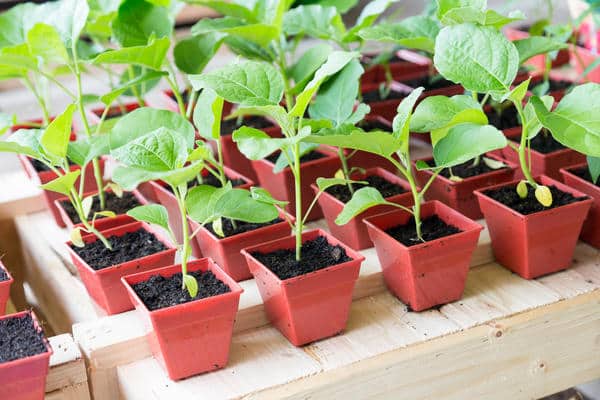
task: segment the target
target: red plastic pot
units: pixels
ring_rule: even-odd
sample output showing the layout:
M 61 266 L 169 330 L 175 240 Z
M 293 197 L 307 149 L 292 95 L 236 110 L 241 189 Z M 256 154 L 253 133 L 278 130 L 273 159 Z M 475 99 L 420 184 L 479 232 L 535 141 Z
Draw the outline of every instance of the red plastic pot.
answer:
M 180 210 L 175 197 L 173 193 L 168 189 L 164 183 L 152 181 L 150 184 L 154 191 L 154 196 L 157 200 L 157 202 L 163 205 L 167 210 L 169 218 L 169 224 L 179 244 L 182 243 L 183 239 Z M 224 167 L 225 175 L 230 179 L 243 179 L 246 183 L 235 188 L 248 189 L 255 184 L 254 182 L 245 176 L 227 167 Z M 194 257 L 198 258 L 202 257 L 202 253 L 200 249 L 197 245 L 196 241 L 192 241 L 192 248 Z
M 397 169 L 391 162 L 380 156 L 364 151 L 346 150 L 346 156 L 352 154 L 352 157 L 348 159 L 348 166 L 351 168 L 356 167 L 364 169 L 367 169 L 380 167 L 392 172 L 395 172 Z M 391 122 L 380 116 L 373 115 L 365 117 L 365 121 L 371 121 L 379 123 L 388 127 L 390 132 L 392 131 L 392 126 Z
M 51 171 L 36 171 L 28 157 L 23 155 L 18 155 L 20 161 L 26 172 L 26 173 L 35 184 L 42 185 L 51 181 L 57 178 L 57 175 Z M 55 204 L 56 200 L 64 196 L 60 193 L 44 190 L 43 195 L 47 207 L 51 212 L 58 226 L 65 227 L 65 225 L 61 215 Z M 89 163 L 86 167 L 84 187 L 84 192 L 93 192 L 97 191 L 97 187 L 92 163 Z M 100 158 L 99 161 L 101 171 L 103 175 L 105 162 L 104 158 Z M 70 167 L 70 171 L 80 170 L 79 166 L 74 165 Z M 78 178 L 75 184 L 76 187 L 79 187 L 80 178 Z
M 348 318 L 354 286 L 359 274 L 360 266 L 364 257 L 324 231 L 319 229 L 302 233 L 303 243 L 323 235 L 331 245 L 341 245 L 352 260 L 293 278 L 281 280 L 270 270 L 252 256 L 254 252 L 268 253 L 281 249 L 293 249 L 295 245 L 295 237 L 291 236 L 241 250 L 255 279 L 261 295 L 267 315 L 272 324 L 294 345 L 299 346 L 338 334 L 344 330 Z
M 476 197 L 473 192 L 478 189 L 506 182 L 511 182 L 514 178 L 515 172 L 517 168 L 515 164 L 502 160 L 507 166 L 507 168 L 497 170 L 481 175 L 465 178 L 459 182 L 453 181 L 441 175 L 436 177 L 425 194 L 426 200 L 436 200 L 440 201 L 469 218 L 474 219 L 479 219 L 483 217 Z M 417 180 L 422 187 L 432 178 L 434 172 L 427 170 L 419 170 L 415 168 Z M 501 160 L 499 157 L 489 154 L 485 156 L 497 160 Z M 431 162 L 434 158 L 425 159 L 426 162 Z
M 0 398 L 8 400 L 43 400 L 45 396 L 46 376 L 47 378 L 49 367 L 49 359 L 53 352 L 49 342 L 45 340 L 47 351 L 43 353 L 5 363 L 0 363 Z M 27 314 L 31 315 L 37 329 L 40 325 L 35 315 L 32 311 L 25 311 L 0 317 L 0 320 L 15 318 L 21 318 Z
M 580 239 L 597 248 L 600 248 L 600 187 L 574 174 L 572 171 L 580 169 L 588 169 L 586 162 L 566 169 L 560 170 L 566 185 L 583 193 L 594 199 L 586 220 L 585 221 L 581 232 Z
M 398 106 L 402 100 L 412 92 L 413 88 L 398 82 L 391 82 L 391 91 L 403 94 L 403 98 L 395 98 L 379 101 L 369 102 L 368 104 L 371 109 L 367 117 L 376 117 L 378 116 L 388 120 L 388 121 L 392 121 L 396 113 Z M 375 91 L 379 91 L 381 83 L 369 83 L 361 85 L 361 92 L 364 93 Z
M 573 78 L 571 74 L 565 73 L 561 70 L 554 70 L 550 72 L 549 77 L 550 81 L 565 81 L 573 83 Z M 548 93 L 550 95 L 554 98 L 555 104 L 559 102 L 567 94 L 567 89 L 560 89 L 558 90 L 553 90 Z M 529 86 L 530 90 L 528 96 L 534 95 L 531 91 L 532 86 L 543 81 L 543 73 L 535 73 L 530 75 L 531 77 L 531 81 Z
M 68 241 L 66 245 L 73 263 L 76 267 L 89 295 L 107 314 L 112 315 L 133 309 L 133 305 L 130 300 L 125 289 L 120 280 L 124 276 L 174 264 L 176 250 L 175 246 L 155 229 L 146 223 L 140 222 L 136 222 L 120 226 L 100 232 L 106 237 L 121 236 L 127 233 L 136 231 L 142 228 L 155 235 L 168 249 L 145 257 L 136 259 L 99 270 L 95 270 L 79 257 L 71 247 L 72 242 Z M 82 240 L 87 244 L 99 240 L 93 235 L 85 235 Z
M 114 118 L 121 117 L 141 107 L 139 103 L 135 102 L 123 104 L 123 111 L 120 106 L 111 106 L 106 117 L 105 116 L 105 121 L 109 119 Z M 105 110 L 102 106 L 101 108 L 95 108 L 90 111 L 89 119 L 92 124 L 96 124 L 100 121 L 101 117 Z
M 10 295 L 10 289 L 11 285 L 14 281 L 12 277 L 6 268 L 0 260 L 0 268 L 6 272 L 8 279 L 0 282 L 0 317 L 6 313 L 6 306 L 8 302 Z
M 276 173 L 273 172 L 274 164 L 265 158 L 260 160 L 253 160 L 252 163 L 257 174 L 260 186 L 264 188 L 276 199 L 288 202 L 286 210 L 289 214 L 294 215 L 296 210 L 295 203 L 295 195 L 294 191 L 295 183 L 294 177 L 291 169 L 287 166 L 283 171 Z M 325 157 L 319 159 L 301 163 L 301 185 L 302 209 L 304 214 L 314 199 L 314 194 L 310 186 L 318 177 L 333 177 L 337 171 L 341 168 L 341 163 L 338 156 L 325 147 L 320 147 L 318 151 L 326 155 Z M 308 216 L 307 221 L 313 221 L 323 217 L 323 213 L 319 207 L 315 206 Z
M 178 380 L 202 373 L 222 368 L 227 364 L 234 323 L 242 288 L 210 259 L 206 258 L 188 262 L 188 271 L 212 271 L 215 276 L 229 287 L 231 292 L 153 311 L 149 311 L 130 286 L 147 280 L 154 275 L 169 277 L 181 271 L 181 265 L 176 265 L 127 276 L 121 279 L 132 302 L 140 313 L 146 325 L 151 328 L 148 339 L 153 355 L 173 380 Z
M 325 192 L 319 197 L 318 202 L 322 210 L 331 234 L 338 239 L 355 250 L 360 250 L 372 247 L 373 243 L 368 234 L 366 225 L 362 221 L 370 216 L 397 209 L 391 206 L 379 206 L 373 207 L 355 217 L 347 225 L 339 226 L 334 221 L 344 208 L 345 204 L 334 196 Z M 378 176 L 383 178 L 404 188 L 406 192 L 386 198 L 387 201 L 409 207 L 414 204 L 410 186 L 406 181 L 395 175 L 381 168 L 373 168 L 365 171 L 365 174 L 357 174 L 353 175 L 352 179 L 357 180 L 361 180 L 369 176 Z M 312 187 L 315 193 L 319 191 L 318 187 L 313 184 Z
M 511 185 L 516 187 L 517 181 L 481 189 L 475 192 L 479 200 L 480 206 L 486 220 L 490 235 L 495 259 L 505 267 L 527 279 L 531 279 L 565 269 L 570 266 L 578 236 L 592 203 L 591 199 L 573 203 L 567 205 L 528 215 L 523 215 L 484 194 L 489 190 Z M 541 176 L 537 181 L 544 185 L 553 185 L 561 190 L 572 194 L 577 197 L 586 195 L 546 176 Z
M 577 74 L 577 76 L 581 76 L 588 66 L 592 64 L 599 56 L 595 53 L 588 49 L 577 46 L 571 46 L 571 64 L 574 68 Z M 600 83 L 600 65 L 591 71 L 586 75 L 585 81 Z
M 438 201 L 432 201 L 422 204 L 422 218 L 436 215 L 448 224 L 458 227 L 462 232 L 413 246 L 407 247 L 389 235 L 384 231 L 392 227 L 408 223 L 413 216 L 406 211 L 400 210 L 371 217 L 365 220 L 369 234 L 374 244 L 381 265 L 385 283 L 391 292 L 415 311 L 421 311 L 439 305 L 459 300 L 463 294 L 472 254 L 477 245 L 482 226 Z
M 505 28 L 505 34 L 510 41 L 514 41 L 528 38 L 530 36 L 529 32 L 513 28 Z M 570 54 L 568 49 L 563 49 L 558 52 L 556 59 L 552 61 L 552 68 L 557 68 L 569 63 L 570 59 Z M 529 65 L 533 67 L 537 70 L 542 71 L 546 69 L 546 59 L 544 55 L 539 55 L 531 58 L 525 62 L 525 65 Z
M 252 277 L 244 257 L 241 253 L 242 249 L 254 246 L 290 235 L 290 227 L 283 214 L 284 213 L 280 213 L 281 222 L 250 231 L 223 238 L 216 236 L 209 230 L 190 219 L 189 220 L 191 230 L 200 229 L 194 240 L 204 256 L 212 259 L 233 279 L 238 282 L 249 279 Z M 287 217 L 290 221 L 294 221 L 293 216 L 287 215 Z
M 120 214 L 110 218 L 102 218 L 95 220 L 94 227 L 100 231 L 110 229 L 118 226 L 135 222 L 136 220 L 125 214 Z M 82 226 L 81 222 L 75 225 L 62 205 L 63 202 L 68 201 L 68 197 L 63 197 L 55 200 L 55 206 L 58 210 L 64 224 L 68 230 L 72 230 L 76 226 Z M 145 205 L 149 203 L 141 194 L 138 190 L 133 190 L 132 193 L 141 205 Z M 98 194 L 96 191 L 83 194 L 83 198 Z M 111 192 L 109 188 L 105 193 Z M 93 218 L 93 215 L 89 216 Z
M 539 152 L 532 149 L 526 153 L 526 157 L 531 160 L 531 171 L 533 176 L 541 175 L 545 175 L 557 180 L 561 179 L 560 169 L 585 162 L 586 156 L 572 149 L 566 148 L 557 151 L 545 154 Z M 503 159 L 514 164 L 519 165 L 518 153 L 509 146 L 508 146 L 498 152 L 493 154 L 498 155 Z M 510 132 L 504 131 L 506 137 L 510 140 L 516 141 L 521 135 L 521 127 Z M 519 167 L 515 176 L 520 179 L 524 178 Z
M 428 58 L 407 50 L 399 51 L 395 54 L 403 61 L 392 62 L 388 65 L 393 79 L 397 80 L 401 80 L 407 75 L 418 73 L 428 72 L 431 62 Z M 371 67 L 365 67 L 365 72 L 361 78 L 361 83 L 378 83 L 386 81 L 386 73 L 385 68 L 381 65 L 375 65 Z M 373 53 L 371 54 L 366 54 L 365 57 L 369 59 L 375 58 L 378 55 Z

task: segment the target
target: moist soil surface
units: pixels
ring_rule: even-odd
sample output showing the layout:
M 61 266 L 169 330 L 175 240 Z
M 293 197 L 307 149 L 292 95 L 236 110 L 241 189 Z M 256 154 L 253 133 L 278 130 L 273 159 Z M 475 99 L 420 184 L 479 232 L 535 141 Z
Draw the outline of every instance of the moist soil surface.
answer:
M 386 198 L 407 192 L 403 187 L 387 180 L 379 176 L 373 175 L 365 178 L 357 179 L 358 180 L 367 182 L 367 184 L 357 183 L 352 184 L 354 191 L 368 186 L 379 190 L 383 197 Z M 351 199 L 352 195 L 347 185 L 336 185 L 326 189 L 326 192 L 346 204 Z
M 223 234 L 228 237 L 247 232 L 255 230 L 260 228 L 278 223 L 284 221 L 280 218 L 277 218 L 269 222 L 263 223 L 253 223 L 241 221 L 235 221 L 235 227 L 231 219 L 223 218 L 222 223 Z M 205 226 L 211 233 L 217 237 L 219 237 L 213 229 L 212 223 Z
M 303 243 L 301 250 L 301 260 L 296 262 L 294 249 L 283 249 L 268 253 L 262 253 L 256 252 L 251 255 L 277 275 L 279 279 L 284 280 L 316 271 L 352 260 L 341 246 L 329 244 L 325 237 L 320 236 L 315 239 Z
M 1 268 L 0 269 L 0 282 L 7 281 L 9 278 L 8 274 Z
M 445 88 L 457 85 L 453 82 L 443 78 L 439 75 L 432 77 L 428 76 L 424 76 L 419 78 L 408 80 L 403 80 L 400 82 L 413 88 L 424 87 L 425 91 Z
M 122 197 L 120 198 L 111 192 L 106 192 L 106 205 L 105 210 L 113 211 L 116 215 L 124 214 L 131 209 L 141 204 L 136 197 L 130 192 L 124 192 Z M 81 221 L 70 201 L 62 201 L 61 205 L 73 223 L 76 224 L 80 223 Z M 88 216 L 92 218 L 95 212 L 103 211 L 100 208 L 100 201 L 98 195 L 94 196 L 91 211 Z M 106 218 L 103 216 L 98 216 L 97 219 Z
M 392 132 L 392 127 L 380 121 L 376 120 L 364 120 L 360 122 L 359 122 L 358 126 L 362 129 L 367 132 L 378 130 L 388 132 Z
M 589 182 L 594 184 L 599 187 L 600 187 L 600 179 L 598 179 L 598 181 L 594 183 L 592 179 L 592 177 L 588 169 L 589 168 L 578 168 L 580 169 L 569 170 L 571 173 Z
M 193 299 L 187 290 L 182 289 L 182 273 L 177 273 L 167 278 L 160 275 L 153 275 L 148 280 L 132 285 L 134 291 L 150 311 L 169 307 L 230 292 L 230 288 L 216 277 L 211 271 L 197 271 L 188 273 L 198 281 L 198 293 Z
M 87 244 L 82 248 L 71 245 L 71 247 L 89 266 L 95 270 L 101 270 L 105 268 L 151 255 L 166 250 L 168 248 L 151 233 L 142 228 L 136 231 L 127 233 L 121 236 L 112 236 L 107 238 L 113 249 L 112 251 L 106 248 L 99 239 L 95 241 Z
M 468 161 L 462 164 L 452 167 L 452 175 L 462 178 L 468 178 L 481 175 L 492 172 L 500 170 L 507 168 L 506 166 L 498 169 L 491 168 L 481 159 L 475 167 L 473 164 L 473 160 Z M 450 170 L 446 168 L 439 173 L 446 178 L 450 179 L 451 175 Z M 431 161 L 429 165 L 432 165 Z
M 499 115 L 495 110 L 487 111 L 486 114 L 489 120 L 489 124 L 495 127 L 500 130 L 503 130 L 520 126 L 520 122 L 516 108 L 512 107 L 505 108 Z
M 21 317 L 16 317 L 5 319 L 0 321 L 0 364 L 28 357 L 47 352 L 47 348 L 44 339 L 43 331 L 39 328 L 35 328 L 31 315 L 28 314 Z
M 222 135 L 229 135 L 233 133 L 233 131 L 239 128 L 243 125 L 244 126 L 252 127 L 258 129 L 263 129 L 275 126 L 271 121 L 263 117 L 257 116 L 248 116 L 243 119 L 240 124 L 237 118 L 223 120 L 221 123 L 221 131 Z
M 551 134 L 547 133 L 548 132 L 544 129 L 540 133 L 531 140 L 530 145 L 531 149 L 543 154 L 547 154 L 561 150 L 567 148 L 554 139 Z M 514 139 L 518 142 L 520 142 L 521 138 L 520 136 Z
M 326 155 L 320 152 L 316 151 L 312 151 L 300 157 L 300 162 L 303 163 L 320 159 L 326 157 Z M 279 156 L 280 152 L 276 152 L 266 157 L 265 159 L 274 164 L 276 163 Z
M 552 194 L 553 201 L 551 207 L 544 207 L 535 197 L 535 190 L 528 184 L 528 193 L 526 199 L 521 199 L 516 190 L 516 185 L 511 185 L 491 190 L 485 191 L 484 194 L 493 199 L 507 206 L 523 215 L 527 215 L 570 204 L 576 202 L 585 200 L 589 197 L 576 197 L 569 193 L 564 192 L 552 185 L 548 186 Z
M 381 93 L 379 89 L 363 92 L 362 95 L 362 101 L 368 104 L 371 103 L 397 99 L 404 99 L 407 95 L 407 93 L 395 91 L 396 90 L 391 90 L 385 99 L 381 97 Z
M 434 240 L 461 232 L 461 230 L 454 226 L 447 224 L 436 215 L 422 219 L 421 224 L 422 236 L 425 241 L 426 242 Z M 424 243 L 417 238 L 415 219 L 411 217 L 406 224 L 396 226 L 385 230 L 386 233 L 404 245 L 408 247 Z

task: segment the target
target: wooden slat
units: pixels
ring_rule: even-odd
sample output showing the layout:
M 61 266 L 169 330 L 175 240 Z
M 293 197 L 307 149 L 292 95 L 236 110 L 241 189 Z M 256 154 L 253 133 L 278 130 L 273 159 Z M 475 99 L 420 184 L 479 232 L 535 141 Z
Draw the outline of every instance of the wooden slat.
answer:
M 80 351 L 70 334 L 65 334 L 48 338 L 53 349 L 53 354 L 50 359 L 50 368 L 46 383 L 46 399 L 61 400 L 87 400 L 90 398 L 88 389 L 86 367 Z
M 30 181 L 22 170 L 19 170 L 0 174 L 0 180 L 4 188 L 0 193 L 0 220 L 13 219 L 15 216 L 41 211 L 45 206 L 40 189 Z

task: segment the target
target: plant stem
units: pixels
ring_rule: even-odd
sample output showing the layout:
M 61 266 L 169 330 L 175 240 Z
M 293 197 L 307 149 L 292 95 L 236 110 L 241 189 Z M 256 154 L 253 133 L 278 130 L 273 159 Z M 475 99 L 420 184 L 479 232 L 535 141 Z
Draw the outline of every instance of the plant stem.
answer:
M 391 156 L 385 158 L 389 161 L 395 166 L 406 179 L 409 184 L 413 198 L 414 204 L 412 213 L 415 221 L 415 226 L 418 239 L 424 242 L 422 235 L 421 228 L 421 198 L 424 192 L 419 193 L 415 180 L 412 173 L 412 169 L 409 163 L 406 168 L 395 159 L 395 158 Z M 408 149 L 405 155 L 407 160 L 410 160 L 410 154 Z
M 28 76 L 26 76 L 23 81 L 24 85 L 32 92 L 38 103 L 42 111 L 43 115 L 43 126 L 47 126 L 50 121 L 50 117 L 48 109 L 45 101 L 41 95 L 37 91 Z
M 169 71 L 169 74 L 166 79 L 174 95 L 177 102 L 180 114 L 184 117 L 186 117 L 186 107 L 184 103 L 181 95 L 174 68 L 170 62 L 168 62 L 167 67 Z
M 295 204 L 296 222 L 295 229 L 296 227 L 295 237 L 296 241 L 295 248 L 296 252 L 295 256 L 297 261 L 300 261 L 301 257 L 302 237 L 303 228 L 302 207 L 301 172 L 300 163 L 300 147 L 299 143 L 295 143 L 293 152 L 294 154 L 294 159 L 295 193 Z
M 287 64 L 281 41 L 285 41 L 284 36 L 277 43 L 278 62 L 278 66 L 282 75 L 284 83 L 284 92 L 287 110 L 290 111 L 293 107 L 294 103 L 293 101 L 293 97 L 290 93 L 291 89 L 287 72 Z
M 135 85 L 131 87 L 131 90 L 134 96 L 137 100 L 140 107 L 144 107 L 144 101 L 136 86 Z M 132 66 L 131 65 L 127 68 L 127 72 L 130 80 L 133 80 L 135 76 L 134 71 Z
M 192 113 L 194 109 L 194 103 L 195 103 L 198 96 L 199 92 L 190 89 L 191 92 L 189 96 L 188 101 L 186 112 L 186 118 L 189 119 L 192 117 Z
M 354 190 L 353 185 L 349 182 L 350 178 L 350 174 L 349 172 L 348 165 L 346 157 L 342 148 L 338 148 L 338 154 L 341 162 L 343 174 L 344 174 L 344 178 L 347 180 L 346 184 L 348 188 L 351 195 L 355 194 L 354 193 Z
M 521 168 L 523 174 L 527 180 L 534 188 L 538 186 L 534 179 L 529 168 L 526 157 L 526 151 L 528 148 L 527 144 L 528 134 L 528 128 L 527 130 L 528 121 L 526 120 L 522 105 L 519 101 L 515 101 L 514 104 L 517 111 L 521 120 L 522 128 L 521 138 L 520 143 L 518 150 L 519 160 Z
M 181 263 L 182 277 L 187 276 L 187 264 L 189 256 L 190 241 L 188 229 L 187 216 L 185 202 L 184 197 L 178 187 L 172 187 L 172 188 L 176 194 L 181 219 L 183 240 L 182 247 L 182 256 Z M 185 290 L 185 284 L 182 278 L 182 290 Z
M 218 165 L 219 179 L 221 183 L 222 187 L 224 187 L 227 183 L 227 178 L 225 174 L 223 165 L 223 160 L 222 145 L 220 139 L 216 140 L 217 153 L 218 161 Z

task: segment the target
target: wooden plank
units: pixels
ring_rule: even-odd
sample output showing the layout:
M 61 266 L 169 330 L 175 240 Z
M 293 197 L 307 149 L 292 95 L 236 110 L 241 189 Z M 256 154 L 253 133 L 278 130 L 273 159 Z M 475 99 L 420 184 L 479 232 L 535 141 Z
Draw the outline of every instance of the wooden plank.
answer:
M 46 399 L 61 400 L 68 400 L 72 399 L 83 400 L 89 399 L 88 382 L 85 364 L 80 351 L 70 334 L 61 335 L 50 337 L 49 341 L 53 349 L 53 354 L 50 359 L 50 368 L 46 383 Z
M 29 180 L 23 171 L 19 169 L 20 170 L 8 172 L 0 174 L 0 182 L 2 182 L 4 190 L 0 191 L 0 220 L 11 219 L 16 216 L 40 211 L 44 209 L 45 205 L 42 196 L 41 190 Z

